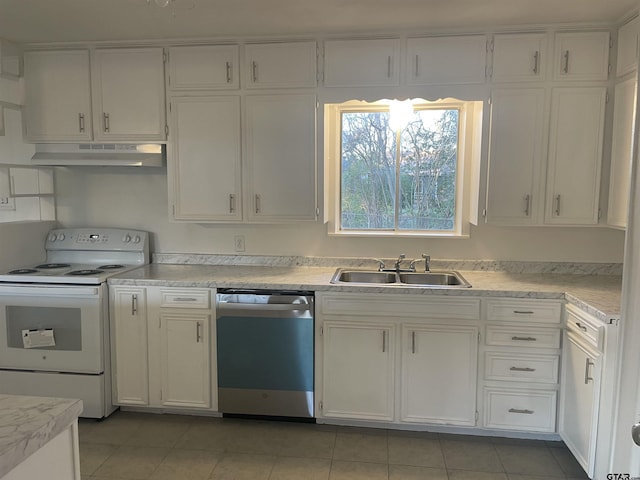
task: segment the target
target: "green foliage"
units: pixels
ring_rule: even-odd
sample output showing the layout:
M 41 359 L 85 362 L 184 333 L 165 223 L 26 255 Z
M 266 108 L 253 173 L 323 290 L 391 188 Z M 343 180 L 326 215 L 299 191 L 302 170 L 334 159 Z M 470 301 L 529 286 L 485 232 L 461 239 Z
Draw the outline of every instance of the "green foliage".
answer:
M 452 230 L 454 226 L 456 191 L 457 149 L 458 139 L 458 109 L 442 110 L 425 109 L 416 111 L 407 126 L 398 134 L 389 128 L 389 115 L 388 111 L 342 112 L 341 203 L 341 229 L 377 230 L 382 229 L 393 230 L 396 226 L 395 218 L 396 202 L 398 202 L 398 217 L 397 228 L 401 230 Z M 396 195 L 396 172 L 399 172 L 399 191 Z M 395 142 L 400 138 L 399 149 Z

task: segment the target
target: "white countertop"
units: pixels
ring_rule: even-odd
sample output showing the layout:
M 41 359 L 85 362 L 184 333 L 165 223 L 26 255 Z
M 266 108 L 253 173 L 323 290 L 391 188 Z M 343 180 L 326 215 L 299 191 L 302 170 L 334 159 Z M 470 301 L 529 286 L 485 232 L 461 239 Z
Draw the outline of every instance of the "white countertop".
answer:
M 109 285 L 154 285 L 178 287 L 245 288 L 262 289 L 279 289 L 376 293 L 395 293 L 424 295 L 499 296 L 521 298 L 565 299 L 605 322 L 620 317 L 621 275 L 599 275 L 491 272 L 471 270 L 459 271 L 472 286 L 471 288 L 430 288 L 400 285 L 378 285 L 331 284 L 330 280 L 335 271 L 335 267 L 229 265 L 152 264 L 109 278 Z
M 17 466 L 65 429 L 76 420 L 82 411 L 82 400 L 44 397 L 5 395 L 0 393 L 0 478 Z

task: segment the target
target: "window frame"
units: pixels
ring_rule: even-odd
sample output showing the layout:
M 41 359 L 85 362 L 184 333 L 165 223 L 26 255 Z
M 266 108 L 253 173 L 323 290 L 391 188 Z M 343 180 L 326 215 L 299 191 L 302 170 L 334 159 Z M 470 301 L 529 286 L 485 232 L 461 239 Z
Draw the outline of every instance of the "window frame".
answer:
M 436 101 L 429 101 L 422 99 L 413 99 L 415 110 L 436 109 L 457 109 L 459 113 L 458 124 L 458 132 L 455 209 L 454 226 L 453 230 L 359 230 L 353 229 L 345 230 L 341 228 L 341 157 L 342 113 L 370 111 L 388 111 L 390 101 L 385 99 L 374 102 L 353 100 L 337 104 L 325 104 L 324 120 L 325 134 L 325 222 L 328 226 L 328 235 L 359 237 L 403 237 L 468 238 L 470 229 L 469 224 L 477 224 L 479 191 L 480 145 L 482 126 L 482 102 L 448 98 Z

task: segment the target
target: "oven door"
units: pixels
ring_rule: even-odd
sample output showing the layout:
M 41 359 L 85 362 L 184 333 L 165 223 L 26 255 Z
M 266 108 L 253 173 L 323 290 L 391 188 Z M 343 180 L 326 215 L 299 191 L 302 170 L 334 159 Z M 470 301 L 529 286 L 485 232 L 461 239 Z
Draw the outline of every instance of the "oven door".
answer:
M 98 374 L 104 372 L 103 355 L 103 314 L 106 310 L 105 286 L 0 284 L 0 369 L 90 373 Z

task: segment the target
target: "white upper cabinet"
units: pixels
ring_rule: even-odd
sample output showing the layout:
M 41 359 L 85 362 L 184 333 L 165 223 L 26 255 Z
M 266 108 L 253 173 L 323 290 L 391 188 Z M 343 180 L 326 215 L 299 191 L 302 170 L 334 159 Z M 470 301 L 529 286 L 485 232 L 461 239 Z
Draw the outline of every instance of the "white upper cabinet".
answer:
M 245 98 L 244 140 L 245 152 L 245 162 L 243 171 L 245 190 L 246 219 L 253 222 L 293 221 L 306 220 L 315 221 L 316 217 L 316 96 L 304 94 L 288 95 L 250 95 Z
M 636 78 L 632 77 L 615 86 L 614 103 L 612 143 L 607 224 L 619 228 L 626 228 L 630 187 L 631 168 L 633 157 L 633 138 L 636 100 Z
M 162 48 L 140 48 L 138 49 L 99 49 L 95 50 L 92 74 L 95 139 L 101 141 L 161 141 L 166 139 L 165 128 L 164 61 Z
M 328 87 L 376 86 L 394 86 L 399 84 L 400 43 L 399 39 L 368 39 L 364 40 L 327 40 L 324 45 L 324 85 Z
M 308 42 L 275 43 L 259 44 L 247 44 L 244 48 L 244 75 L 246 88 L 298 88 L 302 87 L 311 88 L 316 87 L 317 81 L 316 65 L 317 61 L 317 51 L 315 42 Z
M 92 137 L 89 57 L 89 50 L 68 50 L 66 51 L 42 51 L 26 52 L 24 56 L 25 80 L 25 96 L 24 119 L 26 127 L 26 140 L 31 142 L 80 141 L 90 141 Z
M 621 76 L 627 73 L 634 71 L 637 67 L 638 62 L 639 36 L 640 16 L 635 18 L 619 28 L 618 33 L 617 61 L 616 72 L 617 76 Z
M 409 85 L 448 84 L 476 84 L 485 82 L 486 66 L 486 52 L 487 48 L 486 35 L 462 35 L 460 36 L 439 36 L 419 38 L 409 38 L 408 45 L 407 77 Z
M 205 45 L 201 46 L 181 46 L 169 48 L 169 62 L 168 89 L 174 91 L 185 90 L 234 89 L 239 88 L 239 47 L 235 45 Z
M 573 32 L 569 33 L 555 33 L 554 60 L 554 80 L 560 80 L 595 81 L 608 79 L 609 70 L 609 59 L 610 39 L 609 32 Z
M 552 94 L 547 187 L 545 217 L 545 223 L 554 224 L 597 224 L 599 215 L 599 194 L 606 94 L 606 87 L 586 87 L 582 88 L 553 88 Z
M 537 224 L 540 220 L 539 210 L 543 200 L 540 196 L 540 174 L 543 164 L 543 142 L 545 102 L 545 90 L 540 89 L 496 89 L 491 94 L 491 109 L 489 163 L 486 218 L 488 224 L 528 225 Z
M 177 220 L 206 222 L 211 221 L 222 221 L 233 222 L 242 220 L 241 172 L 240 96 L 170 97 L 170 133 L 168 141 L 168 174 L 170 201 L 173 219 Z
M 510 82 L 541 81 L 545 79 L 546 71 L 545 67 L 547 56 L 547 35 L 543 33 L 533 33 L 529 34 L 495 34 L 493 41 L 493 58 L 491 78 L 493 82 Z

